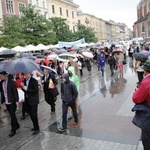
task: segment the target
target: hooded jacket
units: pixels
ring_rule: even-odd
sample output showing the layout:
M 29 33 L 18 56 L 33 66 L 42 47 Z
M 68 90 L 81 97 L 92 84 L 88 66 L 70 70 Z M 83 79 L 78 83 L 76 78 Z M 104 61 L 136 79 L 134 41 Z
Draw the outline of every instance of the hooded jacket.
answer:
M 73 81 L 75 84 L 78 91 L 79 93 L 79 85 L 80 87 L 79 82 L 78 76 L 75 74 L 75 70 L 74 67 L 70 66 L 68 69 L 68 72 L 69 70 L 72 74 L 72 76 L 69 76 L 69 80 Z
M 66 81 L 61 83 L 61 97 L 62 101 L 69 104 L 70 103 L 76 102 L 74 101 L 77 99 L 78 93 L 77 89 L 74 83 L 75 82 L 73 82 L 69 80 L 69 76 L 68 73 L 66 73 L 62 75 L 63 76 L 61 77 L 66 79 Z

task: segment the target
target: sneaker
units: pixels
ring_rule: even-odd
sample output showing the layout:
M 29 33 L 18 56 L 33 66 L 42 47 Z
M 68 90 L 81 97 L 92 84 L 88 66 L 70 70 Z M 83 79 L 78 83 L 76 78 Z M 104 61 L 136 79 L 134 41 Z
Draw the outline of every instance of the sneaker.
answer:
M 51 115 L 55 114 L 55 112 L 51 112 Z
M 73 117 L 69 114 L 67 114 L 67 120 L 71 120 L 72 118 Z
M 64 128 L 59 128 L 60 133 L 61 132 L 65 132 L 66 129 Z

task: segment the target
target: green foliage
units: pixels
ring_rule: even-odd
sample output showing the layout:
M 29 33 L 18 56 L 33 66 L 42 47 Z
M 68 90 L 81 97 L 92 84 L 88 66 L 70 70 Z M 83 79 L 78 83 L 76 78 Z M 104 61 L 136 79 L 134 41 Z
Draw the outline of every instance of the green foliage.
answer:
M 21 7 L 20 10 L 22 12 L 22 16 L 21 17 L 15 16 L 8 17 L 4 17 L 3 20 L 2 26 L 0 26 L 0 31 L 2 34 L 0 37 L 0 46 L 2 46 L 10 48 L 14 47 L 18 45 L 23 46 L 30 44 L 37 45 L 41 43 L 45 45 L 51 44 L 55 44 L 59 41 L 64 41 L 69 42 L 81 39 L 81 38 L 85 38 L 86 43 L 87 42 L 97 42 L 94 31 L 92 28 L 88 28 L 83 25 L 78 25 L 78 31 L 74 33 L 70 31 L 65 19 L 59 17 L 55 17 L 48 19 L 47 19 L 37 11 L 34 9 L 36 8 L 30 5 L 27 7 Z
M 67 41 L 72 41 L 73 34 L 69 29 L 68 25 L 66 23 L 66 19 L 65 19 L 58 17 L 54 17 L 50 18 L 50 19 L 54 27 L 54 31 L 56 34 L 57 38 L 57 42 L 60 41 L 64 41 L 69 42 Z
M 87 27 L 81 24 L 78 24 L 77 26 L 78 30 L 79 31 L 75 32 L 75 36 L 77 40 L 78 39 L 84 38 L 87 43 L 93 42 L 97 42 L 98 40 L 95 36 L 95 34 L 94 29 L 93 29 L 89 27 Z

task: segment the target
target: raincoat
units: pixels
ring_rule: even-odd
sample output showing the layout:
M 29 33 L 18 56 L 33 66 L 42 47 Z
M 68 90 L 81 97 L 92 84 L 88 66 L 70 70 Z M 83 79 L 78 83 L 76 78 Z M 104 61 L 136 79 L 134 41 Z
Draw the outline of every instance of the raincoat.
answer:
M 73 81 L 75 84 L 78 91 L 79 93 L 79 86 L 80 88 L 79 80 L 78 76 L 75 74 L 75 70 L 74 67 L 70 66 L 68 69 L 68 72 L 69 70 L 72 74 L 72 76 L 69 76 L 69 80 Z

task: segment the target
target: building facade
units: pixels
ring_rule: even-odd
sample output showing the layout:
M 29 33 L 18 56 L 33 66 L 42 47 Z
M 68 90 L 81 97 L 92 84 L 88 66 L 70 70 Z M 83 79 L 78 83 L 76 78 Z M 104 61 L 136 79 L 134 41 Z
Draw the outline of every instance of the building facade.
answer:
M 2 8 L 2 2 L 0 0 L 0 25 L 2 22 L 3 15 Z
M 78 13 L 78 23 L 81 24 L 85 25 L 87 27 L 93 28 L 95 33 L 95 35 L 98 40 L 98 42 L 105 42 L 106 40 L 106 34 L 105 21 L 94 16 L 89 14 L 83 13 Z
M 29 4 L 35 7 L 35 11 L 36 9 L 40 14 L 44 16 L 48 19 L 50 15 L 50 9 L 49 11 L 50 5 L 49 7 L 50 1 L 48 0 L 28 0 L 28 4 Z
M 133 29 L 134 38 L 139 37 L 143 37 L 146 41 L 150 40 L 150 0 L 141 0 L 137 7 L 137 20 L 134 24 Z
M 110 42 L 111 40 L 111 34 L 112 36 L 111 29 L 111 22 L 110 24 L 107 20 L 105 23 L 106 31 L 106 36 L 107 42 Z
M 50 14 L 49 18 L 54 17 L 60 17 L 66 19 L 66 23 L 68 24 L 70 30 L 74 31 L 73 32 L 77 30 L 77 27 L 76 26 L 78 21 L 77 16 L 77 10 L 79 6 L 76 4 L 72 2 L 74 1 L 70 0 L 50 0 L 49 11 L 50 9 Z
M 2 12 L 3 16 L 4 16 L 8 17 L 13 15 L 20 16 L 21 14 L 20 9 L 18 8 L 22 7 L 26 7 L 28 4 L 28 0 L 1 0 L 2 4 Z

